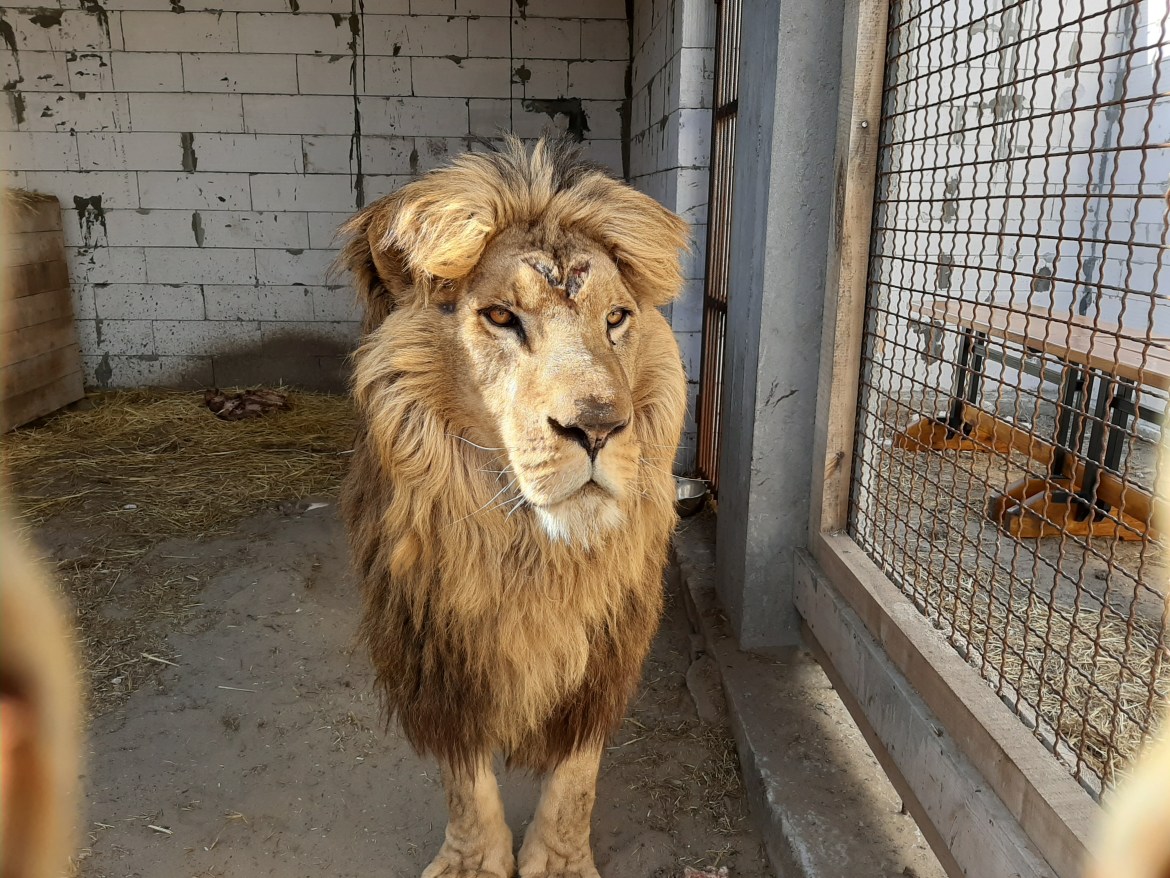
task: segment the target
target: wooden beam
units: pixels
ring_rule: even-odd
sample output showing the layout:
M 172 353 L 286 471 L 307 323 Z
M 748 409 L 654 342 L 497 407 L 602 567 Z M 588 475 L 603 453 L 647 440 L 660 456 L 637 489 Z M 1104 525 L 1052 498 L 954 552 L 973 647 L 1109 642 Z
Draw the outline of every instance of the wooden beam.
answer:
M 70 286 L 68 268 L 63 258 L 54 260 L 40 263 L 15 266 L 5 265 L 5 298 L 14 299 L 46 291 Z
M 0 331 L 6 332 L 25 328 L 56 319 L 73 316 L 72 296 L 68 287 L 34 294 L 11 300 L 3 305 L 4 312 L 0 321 Z
M 0 369 L 0 404 L 29 390 L 44 386 L 75 372 L 81 371 L 80 349 L 77 343 L 72 343 Z
M 31 200 L 20 202 L 13 200 L 4 205 L 6 233 L 50 231 L 62 229 L 62 216 L 59 201 L 55 196 L 39 196 Z
M 83 375 L 80 369 L 41 387 L 33 388 L 4 401 L 0 406 L 0 432 L 4 432 L 54 412 L 84 396 Z
M 6 367 L 50 351 L 67 346 L 78 341 L 72 316 L 49 321 L 32 327 L 0 333 L 0 367 Z
M 846 535 L 823 535 L 815 541 L 811 553 L 824 577 L 839 594 L 933 714 L 1060 878 L 1078 877 L 1086 862 L 1086 845 L 1100 816 L 1100 807 L 969 666 L 862 550 Z
M 49 231 L 19 232 L 5 236 L 3 258 L 4 263 L 10 266 L 41 263 L 58 259 L 63 251 L 63 235 L 61 230 L 51 230 Z
M 1165 499 L 1156 499 L 1151 492 L 1126 482 L 1116 474 L 1103 469 L 1100 471 L 1096 494 L 1099 499 L 1149 528 L 1152 536 L 1156 536 L 1155 522 L 1169 522 L 1170 506 Z M 976 407 L 966 405 L 964 418 L 975 430 L 988 437 L 988 445 L 1005 445 L 1028 457 L 1045 469 L 1051 465 L 1057 450 L 1055 445 Z M 1069 478 L 1074 485 L 1084 484 L 1085 465 L 1081 458 L 1070 456 L 1067 465 Z
M 847 5 L 843 51 L 835 178 L 823 322 L 818 400 L 814 441 L 810 527 L 812 534 L 843 530 L 847 517 L 867 281 L 886 50 L 888 3 L 877 0 Z

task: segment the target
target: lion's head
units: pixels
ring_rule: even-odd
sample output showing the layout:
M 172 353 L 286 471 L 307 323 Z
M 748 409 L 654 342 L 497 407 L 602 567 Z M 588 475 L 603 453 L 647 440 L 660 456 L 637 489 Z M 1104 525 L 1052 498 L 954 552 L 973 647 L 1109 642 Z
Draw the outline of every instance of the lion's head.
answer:
M 416 395 L 412 415 L 399 414 L 378 433 L 399 447 L 384 449 L 389 466 L 410 466 L 414 456 L 439 453 L 411 443 L 409 418 L 427 418 L 431 430 L 489 453 L 496 464 L 465 488 L 475 509 L 530 510 L 551 539 L 586 542 L 623 521 L 634 498 L 648 490 L 639 472 L 648 465 L 667 474 L 678 438 L 685 388 L 677 347 L 657 307 L 673 299 L 681 285 L 678 253 L 686 244 L 685 223 L 656 202 L 579 159 L 574 146 L 541 142 L 529 155 L 518 141 L 509 140 L 501 152 L 468 154 L 368 207 L 343 229 L 352 236 L 343 256 L 364 301 L 366 340 L 356 359 L 355 390 L 359 405 L 375 419 L 387 394 Z M 485 496 L 474 487 L 479 481 L 498 492 Z

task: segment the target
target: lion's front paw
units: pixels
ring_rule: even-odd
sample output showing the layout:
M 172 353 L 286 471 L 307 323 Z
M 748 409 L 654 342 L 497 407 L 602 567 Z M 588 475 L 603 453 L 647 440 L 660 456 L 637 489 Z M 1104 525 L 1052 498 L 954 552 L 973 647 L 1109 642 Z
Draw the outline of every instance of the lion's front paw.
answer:
M 458 851 L 445 844 L 433 861 L 422 874 L 422 878 L 511 878 L 515 873 L 515 864 L 510 848 L 505 855 L 502 851 L 492 854 L 478 852 L 471 854 Z
M 601 878 L 594 865 L 591 852 L 587 847 L 583 850 L 562 853 L 544 844 L 526 839 L 520 855 L 520 878 Z

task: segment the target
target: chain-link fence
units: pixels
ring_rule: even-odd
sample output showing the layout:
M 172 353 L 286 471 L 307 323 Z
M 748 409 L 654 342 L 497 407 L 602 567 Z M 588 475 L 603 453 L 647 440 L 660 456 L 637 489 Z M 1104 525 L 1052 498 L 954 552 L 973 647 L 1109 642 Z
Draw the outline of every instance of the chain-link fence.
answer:
M 850 534 L 1088 790 L 1099 797 L 1151 729 L 1160 702 L 1170 689 L 1167 655 L 1166 560 L 1154 513 L 1160 430 L 1170 386 L 1170 304 L 1165 276 L 1170 120 L 1168 0 L 1019 0 L 893 0 L 890 13 L 850 519 Z

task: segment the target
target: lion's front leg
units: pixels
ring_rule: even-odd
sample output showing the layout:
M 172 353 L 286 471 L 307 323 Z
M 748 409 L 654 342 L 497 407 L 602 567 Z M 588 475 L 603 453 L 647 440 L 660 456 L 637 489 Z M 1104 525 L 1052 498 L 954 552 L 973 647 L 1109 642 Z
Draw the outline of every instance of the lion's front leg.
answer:
M 596 783 L 602 749 L 600 744 L 576 752 L 559 765 L 543 781 L 541 795 L 533 821 L 525 835 L 519 860 L 521 878 L 599 878 L 590 849 L 590 823 L 596 792 Z
M 444 767 L 443 781 L 447 796 L 449 816 L 444 842 L 437 856 L 423 873 L 422 878 L 511 878 L 515 871 L 512 834 L 506 823 L 498 784 L 489 762 L 483 759 L 473 771 L 455 771 Z

